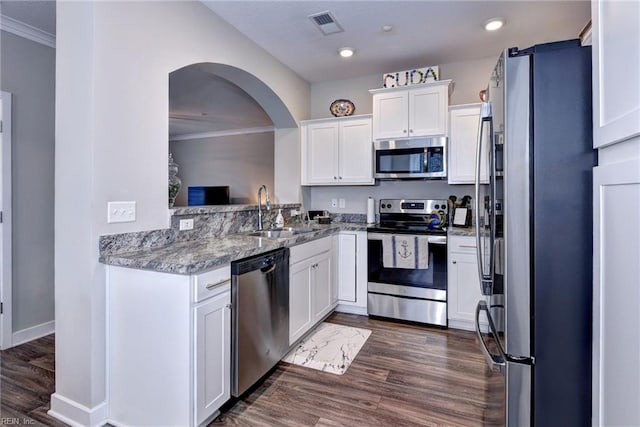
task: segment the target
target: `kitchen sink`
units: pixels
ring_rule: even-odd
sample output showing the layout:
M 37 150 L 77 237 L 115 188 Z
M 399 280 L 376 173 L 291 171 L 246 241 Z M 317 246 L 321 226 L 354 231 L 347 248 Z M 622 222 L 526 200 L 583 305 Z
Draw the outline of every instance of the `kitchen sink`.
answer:
M 285 227 L 287 228 L 256 231 L 246 233 L 247 235 L 256 237 L 277 238 L 285 238 L 294 236 L 294 235 L 312 232 L 317 230 L 307 227 Z

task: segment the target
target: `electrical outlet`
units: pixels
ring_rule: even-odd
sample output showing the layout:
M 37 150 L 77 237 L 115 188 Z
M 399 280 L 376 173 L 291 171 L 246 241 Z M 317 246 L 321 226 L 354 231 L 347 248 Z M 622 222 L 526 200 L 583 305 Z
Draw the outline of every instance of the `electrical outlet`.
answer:
M 346 206 L 346 202 L 344 198 L 340 198 L 339 201 L 339 208 L 344 209 Z
M 115 201 L 113 202 L 108 202 L 108 212 L 107 221 L 108 223 L 131 222 L 135 222 L 136 214 L 136 201 Z
M 180 231 L 191 230 L 194 228 L 194 219 L 181 219 L 179 222 L 179 229 Z
M 333 208 L 337 208 L 338 206 L 338 200 L 336 198 L 332 198 L 331 201 L 331 207 Z

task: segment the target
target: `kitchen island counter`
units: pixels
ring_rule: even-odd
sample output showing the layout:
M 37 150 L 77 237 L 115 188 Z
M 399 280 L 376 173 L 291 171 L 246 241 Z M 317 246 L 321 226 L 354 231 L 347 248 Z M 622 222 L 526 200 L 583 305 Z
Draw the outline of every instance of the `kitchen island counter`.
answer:
M 245 233 L 222 235 L 222 236 L 175 242 L 158 247 L 119 253 L 102 254 L 99 259 L 103 264 L 153 271 L 186 275 L 200 273 L 234 261 L 283 247 L 289 247 L 338 233 L 342 231 L 366 231 L 366 224 L 360 223 L 333 223 L 328 225 L 312 225 L 313 231 L 297 234 L 284 238 L 270 238 L 249 236 Z

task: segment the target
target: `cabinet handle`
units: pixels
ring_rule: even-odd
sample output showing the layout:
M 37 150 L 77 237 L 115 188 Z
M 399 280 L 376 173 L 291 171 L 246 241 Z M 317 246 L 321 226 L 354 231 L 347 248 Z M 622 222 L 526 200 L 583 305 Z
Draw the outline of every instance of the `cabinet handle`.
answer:
M 407 132 L 406 128 L 404 131 L 403 129 L 403 133 L 407 133 Z
M 341 181 L 343 179 L 340 175 L 339 178 Z
M 456 261 L 452 261 L 452 264 L 456 264 L 458 262 Z
M 206 287 L 207 290 L 210 290 L 218 286 L 226 283 L 230 283 L 231 280 L 230 279 L 226 279 L 215 283 L 207 284 Z
M 332 178 L 335 180 L 337 180 L 337 177 L 335 176 Z
M 413 129 L 410 129 L 409 132 L 412 133 L 414 132 Z
M 226 306 L 224 306 L 228 309 L 231 309 L 232 307 L 232 305 L 230 304 L 226 304 Z
M 477 246 L 475 245 L 470 245 L 460 244 L 459 247 L 468 248 L 477 248 Z

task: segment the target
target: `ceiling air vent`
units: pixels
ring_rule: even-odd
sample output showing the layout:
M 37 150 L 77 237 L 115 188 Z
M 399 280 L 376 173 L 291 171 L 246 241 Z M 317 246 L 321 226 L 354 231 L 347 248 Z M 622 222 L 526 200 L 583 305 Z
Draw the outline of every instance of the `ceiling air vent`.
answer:
M 314 14 L 309 16 L 309 18 L 324 35 L 326 35 L 343 32 L 344 31 L 331 12 L 327 11 Z

